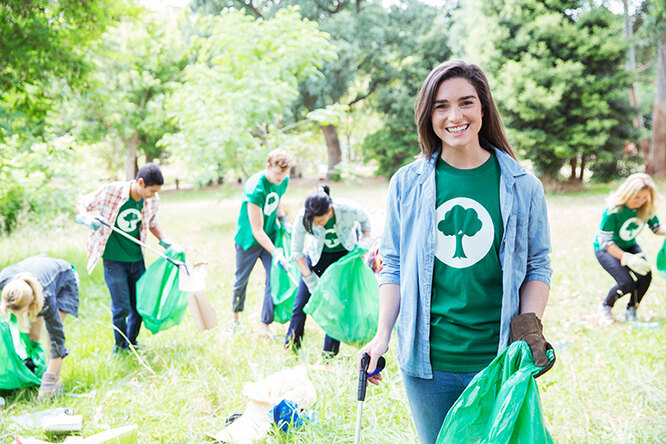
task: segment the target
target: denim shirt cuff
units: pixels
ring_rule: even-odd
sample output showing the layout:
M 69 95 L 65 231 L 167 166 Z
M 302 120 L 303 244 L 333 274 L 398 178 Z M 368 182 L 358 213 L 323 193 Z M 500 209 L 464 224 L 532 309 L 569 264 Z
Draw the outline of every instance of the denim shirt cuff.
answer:
M 393 284 L 400 285 L 400 279 L 398 275 L 380 274 L 379 284 L 380 286 L 386 284 Z
M 290 257 L 290 261 L 296 261 L 305 257 L 305 255 L 301 252 L 293 252 Z
M 536 271 L 538 272 L 532 272 L 527 274 L 524 280 L 524 282 L 533 281 L 539 281 L 543 282 L 550 287 L 551 283 L 551 278 L 549 273 L 545 273 Z

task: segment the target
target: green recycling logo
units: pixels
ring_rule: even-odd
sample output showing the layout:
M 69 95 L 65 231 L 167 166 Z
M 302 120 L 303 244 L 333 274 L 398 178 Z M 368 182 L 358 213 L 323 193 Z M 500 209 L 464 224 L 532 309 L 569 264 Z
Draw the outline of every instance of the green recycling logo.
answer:
M 265 202 L 263 211 L 265 216 L 269 216 L 278 208 L 279 204 L 279 196 L 276 192 L 272 192 L 267 195 Z
M 639 219 L 634 217 L 625 221 L 622 225 L 619 231 L 619 237 L 623 240 L 628 241 L 633 239 L 637 237 L 644 227 L 645 223 Z
M 467 268 L 485 257 L 492 245 L 494 236 L 494 228 L 491 217 L 485 208 L 473 199 L 465 198 L 454 198 L 440 205 L 436 211 L 436 257 L 445 264 L 455 268 Z
M 141 221 L 141 213 L 137 209 L 131 208 L 123 211 L 119 214 L 116 221 L 117 225 L 122 231 L 128 232 L 134 232 Z

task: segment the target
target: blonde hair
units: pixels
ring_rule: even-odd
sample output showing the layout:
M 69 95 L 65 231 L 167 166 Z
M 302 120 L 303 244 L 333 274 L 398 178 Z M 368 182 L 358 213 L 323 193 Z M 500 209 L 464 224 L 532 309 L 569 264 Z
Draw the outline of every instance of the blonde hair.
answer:
M 5 317 L 8 311 L 20 318 L 20 314 L 27 308 L 27 314 L 29 318 L 35 319 L 43 307 L 44 303 L 43 290 L 42 286 L 38 281 L 35 276 L 27 272 L 23 272 L 18 274 L 3 288 L 2 293 L 0 307 L 0 311 Z
M 285 150 L 281 149 L 275 149 L 268 153 L 267 159 L 267 163 L 271 166 L 275 166 L 281 168 L 283 172 L 286 169 L 290 168 L 291 162 L 290 156 Z
M 610 207 L 614 208 L 619 210 L 622 206 L 626 204 L 638 194 L 641 190 L 648 190 L 648 196 L 647 200 L 641 207 L 637 209 L 637 217 L 645 221 L 655 213 L 655 202 L 657 198 L 657 193 L 655 185 L 650 176 L 644 173 L 636 173 L 629 176 L 611 196 L 609 201 Z

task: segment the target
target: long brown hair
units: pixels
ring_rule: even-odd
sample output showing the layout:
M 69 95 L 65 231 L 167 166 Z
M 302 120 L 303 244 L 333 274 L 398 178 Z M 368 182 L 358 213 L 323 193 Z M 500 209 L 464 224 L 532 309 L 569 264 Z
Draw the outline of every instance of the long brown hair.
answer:
M 455 78 L 462 78 L 470 82 L 475 89 L 481 102 L 483 115 L 481 128 L 479 134 L 480 143 L 487 142 L 516 159 L 514 151 L 507 139 L 500 117 L 492 96 L 486 76 L 478 66 L 456 60 L 442 63 L 433 69 L 426 78 L 417 96 L 414 108 L 421 154 L 428 158 L 441 148 L 441 140 L 434 131 L 432 124 L 432 115 L 435 96 L 440 85 L 443 81 Z

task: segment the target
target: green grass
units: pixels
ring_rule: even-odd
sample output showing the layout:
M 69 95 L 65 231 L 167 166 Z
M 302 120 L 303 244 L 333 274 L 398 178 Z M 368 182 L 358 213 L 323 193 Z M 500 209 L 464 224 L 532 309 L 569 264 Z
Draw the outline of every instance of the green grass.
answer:
M 239 331 L 233 335 L 227 332 L 234 267 L 233 238 L 241 187 L 235 184 L 200 192 L 164 193 L 159 221 L 169 236 L 187 249 L 188 263 L 203 259 L 209 263 L 207 294 L 217 311 L 219 325 L 215 330 L 198 333 L 188 313 L 181 325 L 153 336 L 144 328 L 139 339 L 146 349 L 141 354 L 142 362 L 132 355 L 117 357 L 111 356 L 112 336 L 108 294 L 99 265 L 90 277 L 85 272 L 85 228 L 65 221 L 47 229 L 33 226 L 0 241 L 0 268 L 40 251 L 70 260 L 82 273 L 80 318 L 67 318 L 65 328 L 71 355 L 64 362 L 62 378 L 67 395 L 43 406 L 35 403 L 36 389 L 17 390 L 5 395 L 9 406 L 0 412 L 0 442 L 11 442 L 17 433 L 8 417 L 50 407 L 69 406 L 84 416 L 84 436 L 135 422 L 140 428 L 140 442 L 205 443 L 205 433 L 218 433 L 231 413 L 242 412 L 247 401 L 242 392 L 243 384 L 266 377 L 286 367 L 323 363 L 320 353 L 324 334 L 310 318 L 301 354 L 295 355 L 283 349 L 280 340 L 269 341 L 258 334 L 260 299 L 263 293 L 263 269 L 258 264 L 248 285 L 248 298 Z M 548 196 L 552 239 L 554 272 L 551 296 L 544 320 L 546 337 L 556 346 L 558 360 L 554 368 L 538 380 L 548 428 L 557 443 L 665 443 L 666 431 L 666 326 L 666 280 L 657 275 L 638 313 L 641 319 L 662 323 L 658 329 L 638 328 L 622 323 L 600 328 L 595 313 L 612 280 L 599 266 L 592 251 L 592 241 L 609 187 L 598 187 L 589 192 Z M 314 366 L 308 373 L 317 390 L 317 401 L 309 413 L 315 417 L 312 423 L 289 436 L 271 430 L 266 443 L 353 443 L 356 412 L 356 376 L 353 347 L 342 345 L 340 356 L 323 368 Z M 362 439 L 364 443 L 413 443 L 416 439 L 393 347 L 388 353 L 383 385 L 369 388 L 364 409 Z M 375 236 L 381 232 L 387 183 L 377 180 L 358 180 L 332 186 L 332 198 L 345 197 L 359 201 L 370 214 Z M 317 185 L 317 181 L 293 181 L 284 202 L 293 217 L 305 197 Z M 646 230 L 638 239 L 653 262 L 663 239 Z M 46 439 L 45 433 L 32 429 L 21 434 Z M 620 320 L 624 300 L 620 300 L 613 315 Z M 273 325 L 274 332 L 283 334 L 287 326 Z M 156 258 L 150 251 L 146 253 L 149 262 Z

